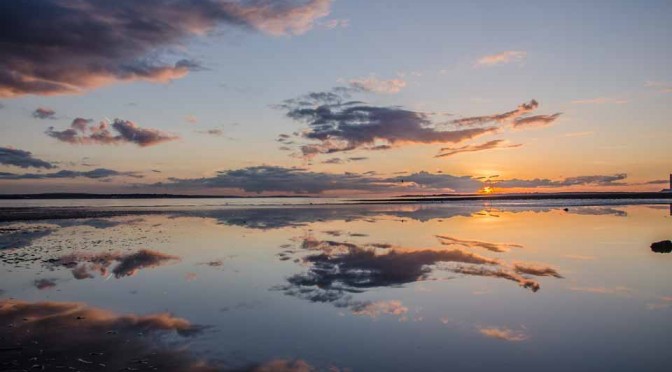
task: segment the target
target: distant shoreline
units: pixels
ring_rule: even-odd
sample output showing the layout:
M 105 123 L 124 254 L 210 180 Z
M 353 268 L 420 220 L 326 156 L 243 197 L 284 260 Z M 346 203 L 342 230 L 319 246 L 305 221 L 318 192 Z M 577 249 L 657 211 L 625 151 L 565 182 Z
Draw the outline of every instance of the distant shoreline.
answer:
M 431 202 L 454 201 L 463 201 L 478 200 L 482 201 L 495 200 L 565 200 L 572 199 L 576 200 L 607 199 L 623 200 L 626 199 L 669 199 L 672 203 L 672 192 L 566 192 L 564 193 L 536 193 L 514 194 L 450 194 L 423 196 L 417 195 L 409 195 L 392 198 L 378 199 L 358 199 L 359 202 L 380 202 L 384 203 L 405 202 Z
M 406 195 L 384 198 L 350 198 L 346 197 L 341 199 L 349 199 L 356 202 L 421 202 L 444 201 L 493 200 L 545 200 L 582 199 L 672 199 L 672 192 L 564 192 L 562 193 L 527 193 L 505 194 L 451 194 L 417 195 Z M 47 200 L 70 199 L 235 199 L 292 198 L 331 198 L 322 196 L 290 195 L 266 196 L 205 195 L 157 194 L 144 194 L 140 193 L 130 194 L 105 194 L 83 193 L 42 193 L 38 194 L 0 194 L 0 200 Z
M 143 194 L 139 193 L 129 194 L 104 194 L 82 193 L 42 193 L 38 194 L 0 194 L 0 200 L 47 200 L 70 199 L 236 199 L 259 198 L 306 198 L 310 196 L 279 195 L 277 196 L 246 196 L 224 195 L 192 195 L 170 194 Z

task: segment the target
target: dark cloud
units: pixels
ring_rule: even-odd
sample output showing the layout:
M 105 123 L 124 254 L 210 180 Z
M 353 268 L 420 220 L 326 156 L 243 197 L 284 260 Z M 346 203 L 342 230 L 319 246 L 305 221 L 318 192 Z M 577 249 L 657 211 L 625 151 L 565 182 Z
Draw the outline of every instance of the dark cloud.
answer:
M 114 170 L 102 168 L 98 168 L 90 171 L 81 171 L 63 170 L 51 173 L 35 173 L 19 174 L 3 172 L 0 172 L 0 180 L 20 180 L 59 179 L 80 178 L 78 177 L 93 179 L 103 179 L 111 177 L 125 177 L 142 178 L 143 176 L 135 172 L 121 172 Z
M 318 141 L 320 143 L 303 145 L 301 151 L 303 156 L 310 157 L 320 154 L 325 154 L 358 149 L 381 150 L 405 144 L 455 143 L 495 131 L 495 127 L 448 130 L 439 130 L 431 119 L 430 114 L 412 111 L 398 107 L 382 107 L 369 105 L 358 101 L 345 101 L 349 96 L 350 88 L 336 88 L 326 92 L 314 92 L 298 98 L 287 100 L 278 107 L 286 111 L 286 115 L 290 118 L 307 124 L 308 128 L 300 133 L 301 138 Z
M 203 327 L 192 324 L 187 320 L 164 313 L 146 315 L 120 314 L 80 303 L 64 302 L 29 302 L 14 300 L 1 300 L 0 305 L 0 322 L 14 326 L 0 328 L 0 337 L 22 347 L 16 351 L 4 350 L 0 356 L 0 364 L 18 370 L 40 369 L 45 370 L 58 370 L 65 366 L 77 366 L 69 369 L 90 370 L 136 370 L 140 364 L 145 368 L 166 371 L 179 371 L 200 372 L 217 370 L 184 349 L 187 340 L 199 334 Z M 172 343 L 164 343 L 162 336 L 170 336 Z
M 664 241 L 655 242 L 650 245 L 651 250 L 656 253 L 671 253 L 672 251 L 672 241 L 668 240 L 664 240 Z
M 54 164 L 33 157 L 31 152 L 8 147 L 0 147 L 0 164 L 9 165 L 25 168 L 29 168 L 29 167 L 50 169 L 55 168 Z
M 41 119 L 55 119 L 55 111 L 51 109 L 43 107 L 39 107 L 33 111 L 32 115 L 34 118 Z
M 300 260 L 309 267 L 306 272 L 290 276 L 287 280 L 288 284 L 276 287 L 286 294 L 313 302 L 330 303 L 337 307 L 348 308 L 354 312 L 365 308 L 372 303 L 353 300 L 353 295 L 378 287 L 394 287 L 429 279 L 433 271 L 443 271 L 465 275 L 494 277 L 514 281 L 522 287 L 537 292 L 541 287 L 537 281 L 522 275 L 562 277 L 555 270 L 547 266 L 525 263 L 518 263 L 512 266 L 497 260 L 456 249 L 410 249 L 392 246 L 382 243 L 358 244 L 328 240 L 322 240 L 308 237 L 301 240 L 299 251 L 309 252 Z M 460 245 L 479 245 L 483 247 L 497 247 L 494 243 L 458 241 Z
M 513 121 L 513 127 L 517 127 L 539 126 L 544 126 L 549 124 L 553 122 L 558 119 L 561 113 L 557 113 L 550 115 L 539 115 L 517 118 Z
M 524 274 L 536 276 L 550 276 L 558 278 L 564 278 L 556 270 L 550 267 L 542 265 L 530 263 L 516 263 L 512 266 L 516 272 L 520 274 Z
M 179 260 L 179 257 L 169 255 L 159 252 L 143 249 L 136 252 L 128 254 L 114 253 L 101 253 L 97 254 L 77 253 L 66 255 L 56 259 L 47 260 L 47 264 L 52 267 L 63 267 L 70 268 L 74 277 L 79 280 L 84 279 L 94 278 L 94 273 L 98 272 L 101 276 L 114 275 L 116 279 L 134 275 L 139 271 L 143 269 L 159 267 Z M 118 263 L 110 272 L 109 269 L 113 263 Z
M 436 158 L 442 157 L 446 157 L 451 156 L 462 153 L 482 151 L 492 149 L 497 149 L 516 148 L 522 146 L 522 144 L 507 144 L 505 140 L 498 139 L 475 145 L 467 145 L 459 147 L 448 147 L 442 148 L 440 153 L 435 156 Z
M 423 172 L 390 178 L 380 178 L 364 174 L 346 173 L 340 174 L 317 172 L 310 171 L 302 168 L 287 168 L 275 166 L 256 166 L 234 170 L 220 171 L 216 176 L 212 177 L 193 179 L 171 179 L 166 183 L 155 184 L 154 186 L 238 189 L 247 192 L 257 193 L 270 192 L 280 192 L 302 194 L 318 194 L 328 191 L 359 191 L 363 192 L 386 191 L 421 191 L 425 190 L 471 192 L 478 190 L 483 184 L 479 181 L 468 176 L 454 176 L 447 174 L 434 174 Z
M 200 63 L 187 59 L 165 60 L 176 53 L 164 53 L 178 50 L 187 39 L 212 32 L 221 26 L 232 26 L 258 30 L 272 35 L 301 34 L 312 28 L 316 20 L 329 14 L 331 0 L 309 0 L 301 2 L 264 0 L 243 2 L 207 0 L 145 0 L 140 2 L 132 0 L 85 0 L 73 1 L 51 0 L 0 1 L 0 56 L 0 97 L 14 97 L 29 94 L 49 95 L 70 94 L 120 81 L 137 81 L 166 82 L 185 76 L 190 70 L 201 69 Z
M 54 127 L 50 127 L 45 133 L 49 136 L 63 142 L 74 144 L 79 144 L 88 145 L 92 144 L 111 145 L 126 143 L 132 143 L 142 147 L 150 146 L 178 139 L 178 136 L 155 129 L 149 128 L 143 128 L 132 122 L 127 120 L 115 119 L 110 125 L 104 121 L 94 125 L 90 119 L 77 118 L 71 123 L 70 128 L 60 131 L 55 130 Z M 113 134 L 112 130 L 117 133 Z
M 386 181 L 396 183 L 411 183 L 416 185 L 421 189 L 428 189 L 461 192 L 474 192 L 478 190 L 483 186 L 482 182 L 470 176 L 454 176 L 449 174 L 422 172 L 415 173 L 386 179 Z
M 500 188 L 532 188 L 547 187 L 551 188 L 556 187 L 583 186 L 587 185 L 602 186 L 622 186 L 627 184 L 623 182 L 618 182 L 627 178 L 627 174 L 616 174 L 614 175 L 598 175 L 571 177 L 562 180 L 538 179 L 527 180 L 521 179 L 517 179 L 490 181 Z
M 537 109 L 539 107 L 539 103 L 534 99 L 529 102 L 521 104 L 514 110 L 503 113 L 483 116 L 466 117 L 452 120 L 451 123 L 461 126 L 476 126 L 491 123 L 505 123 Z
M 46 279 L 42 278 L 44 279 L 36 279 L 34 282 L 34 286 L 39 290 L 51 289 L 56 287 L 56 281 L 53 279 Z
M 360 161 L 366 160 L 369 158 L 367 157 L 350 157 L 346 158 L 332 158 L 322 161 L 323 164 L 341 164 L 349 162 Z

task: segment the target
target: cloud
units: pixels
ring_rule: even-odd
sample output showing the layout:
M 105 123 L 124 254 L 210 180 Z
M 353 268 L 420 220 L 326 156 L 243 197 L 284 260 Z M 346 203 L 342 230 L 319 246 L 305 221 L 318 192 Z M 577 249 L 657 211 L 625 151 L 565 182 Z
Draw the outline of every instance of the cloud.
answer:
M 451 245 L 457 245 L 469 248 L 480 248 L 485 249 L 492 252 L 506 252 L 510 250 L 510 248 L 522 248 L 522 246 L 517 244 L 501 243 L 495 243 L 472 240 L 464 240 L 442 235 L 436 235 L 442 245 L 450 246 Z
M 350 25 L 350 20 L 348 19 L 328 19 L 330 20 L 325 20 L 319 23 L 320 26 L 326 29 L 344 28 L 348 28 Z
M 321 162 L 324 164 L 341 164 L 349 162 L 360 161 L 366 160 L 369 158 L 367 157 L 349 157 L 347 158 L 330 158 L 323 161 Z
M 50 266 L 71 268 L 73 276 L 78 280 L 94 278 L 94 272 L 98 272 L 102 276 L 114 275 L 117 279 L 134 275 L 139 271 L 143 269 L 159 267 L 170 263 L 180 259 L 177 257 L 159 252 L 144 249 L 133 253 L 125 254 L 113 252 L 109 253 L 90 254 L 86 253 L 76 253 L 63 256 L 56 259 L 52 259 L 47 261 Z M 109 272 L 110 266 L 115 262 L 118 264 Z
M 59 179 L 80 178 L 78 177 L 93 179 L 102 179 L 112 177 L 125 177 L 142 178 L 143 176 L 135 172 L 121 172 L 111 169 L 100 168 L 89 171 L 81 171 L 63 170 L 51 173 L 36 173 L 18 174 L 14 173 L 0 172 L 0 180 L 22 180 Z
M 509 328 L 505 327 L 479 327 L 478 330 L 484 336 L 500 340 L 514 342 L 526 341 L 529 337 L 524 331 L 520 330 L 513 330 Z
M 314 92 L 298 98 L 287 100 L 277 107 L 284 110 L 289 118 L 307 124 L 308 128 L 302 131 L 299 136 L 306 140 L 319 141 L 319 143 L 301 146 L 302 155 L 309 158 L 319 154 L 326 154 L 357 149 L 374 150 L 383 150 L 406 144 L 456 143 L 495 131 L 494 127 L 447 130 L 437 129 L 436 124 L 432 122 L 430 114 L 408 110 L 398 107 L 384 107 L 374 106 L 358 101 L 345 101 L 349 96 L 350 89 L 339 87 L 326 92 Z
M 551 115 L 539 115 L 524 117 L 516 118 L 513 123 L 513 127 L 517 128 L 520 127 L 543 126 L 548 125 L 556 120 L 560 117 L 561 113 L 556 113 Z
M 605 287 L 571 287 L 570 290 L 574 291 L 590 293 L 595 294 L 604 294 L 619 295 L 623 296 L 628 297 L 632 294 L 632 289 L 627 287 L 618 286 L 618 287 L 609 288 Z
M 482 151 L 492 149 L 499 149 L 516 148 L 522 146 L 522 144 L 508 144 L 503 140 L 499 139 L 486 142 L 481 144 L 475 145 L 467 145 L 459 147 L 446 147 L 441 149 L 441 153 L 435 155 L 435 158 L 452 156 L 461 153 Z
M 533 292 L 537 292 L 540 288 L 540 284 L 535 280 L 524 277 L 520 274 L 499 268 L 493 268 L 473 266 L 463 266 L 455 269 L 452 271 L 465 275 L 498 278 L 512 281 L 518 283 L 520 287 L 529 289 Z
M 605 97 L 598 97 L 590 99 L 574 100 L 570 102 L 573 104 L 581 105 L 602 104 L 624 104 L 628 103 L 628 100 Z
M 656 81 L 648 81 L 645 83 L 645 87 L 651 88 L 656 90 L 657 92 L 665 94 L 670 93 L 672 93 L 672 83 L 670 82 Z
M 51 289 L 56 287 L 56 281 L 53 279 L 46 279 L 42 278 L 44 279 L 36 279 L 34 282 L 34 286 L 39 290 Z
M 353 306 L 351 310 L 354 315 L 365 316 L 375 319 L 383 315 L 392 315 L 401 317 L 408 313 L 408 308 L 402 304 L 402 302 L 395 300 L 389 301 L 381 301 L 366 303 L 357 306 Z
M 501 64 L 504 64 L 516 62 L 522 62 L 527 56 L 527 52 L 523 51 L 506 51 L 492 55 L 487 55 L 482 57 L 476 61 L 476 66 L 481 67 L 489 67 Z
M 536 281 L 520 274 L 520 272 L 534 276 L 549 276 L 560 277 L 555 270 L 545 266 L 523 263 L 512 266 L 495 259 L 471 253 L 458 249 L 423 249 L 396 247 L 383 243 L 359 244 L 329 240 L 321 240 L 310 236 L 300 239 L 298 250 L 308 253 L 295 261 L 301 261 L 308 271 L 288 277 L 287 284 L 274 288 L 292 296 L 317 303 L 330 303 L 339 308 L 348 308 L 356 315 L 376 316 L 383 313 L 401 315 L 408 311 L 400 302 L 376 303 L 352 299 L 354 295 L 379 287 L 395 287 L 430 279 L 434 270 L 473 276 L 484 276 L 513 281 L 522 287 L 537 292 L 541 285 Z M 280 259 L 287 260 L 292 252 L 286 250 Z
M 51 109 L 43 107 L 39 107 L 33 111 L 32 115 L 34 118 L 41 119 L 55 119 L 55 111 Z
M 533 111 L 539 107 L 539 103 L 533 99 L 531 101 L 521 104 L 514 110 L 499 114 L 487 115 L 483 116 L 467 117 L 452 120 L 451 123 L 461 126 L 477 126 L 492 123 L 497 123 L 501 124 L 510 122 L 521 116 Z
M 193 115 L 187 115 L 184 119 L 187 123 L 192 124 L 197 124 L 199 120 L 197 119 L 199 118 Z
M 55 165 L 49 162 L 35 158 L 31 152 L 9 147 L 0 147 L 0 164 L 15 166 L 22 168 L 30 168 L 28 167 L 50 169 L 57 167 Z
M 142 147 L 152 146 L 161 143 L 175 140 L 179 138 L 178 136 L 155 129 L 149 128 L 142 128 L 135 123 L 127 120 L 115 119 L 111 125 L 103 121 L 97 124 L 92 124 L 92 120 L 88 119 L 77 118 L 71 123 L 70 128 L 60 131 L 55 130 L 54 127 L 50 127 L 45 133 L 49 136 L 65 143 L 86 145 L 97 144 L 106 145 L 128 143 L 132 143 Z M 112 130 L 117 134 L 113 134 Z
M 198 334 L 204 328 L 193 324 L 186 320 L 164 313 L 144 315 L 128 314 L 120 314 L 81 303 L 48 301 L 44 302 L 30 302 L 15 300 L 0 300 L 0 321 L 4 324 L 13 324 L 13 327 L 1 327 L 0 338 L 11 340 L 22 347 L 20 352 L 14 353 L 10 350 L 3 350 L 3 357 L 13 359 L 12 369 L 25 370 L 34 369 L 36 364 L 47 370 L 58 370 L 60 366 L 77 365 L 81 369 L 99 369 L 99 365 L 111 370 L 130 370 L 138 367 L 138 361 L 142 361 L 144 367 L 165 371 L 178 371 L 203 372 L 217 370 L 203 362 L 186 350 L 184 341 Z M 162 343 L 160 335 L 173 335 L 170 343 Z M 39 355 L 39 361 L 32 356 Z
M 476 191 L 482 187 L 482 182 L 469 176 L 455 176 L 447 174 L 435 174 L 423 172 L 389 178 L 375 177 L 367 174 L 345 173 L 337 174 L 333 173 L 315 172 L 302 168 L 287 168 L 276 166 L 256 166 L 233 170 L 220 171 L 216 176 L 192 179 L 181 179 L 173 178 L 164 183 L 157 183 L 152 186 L 177 187 L 235 189 L 253 193 L 276 192 L 303 194 L 320 194 L 327 191 L 355 191 L 370 192 L 381 191 L 385 192 L 402 191 L 421 191 L 425 190 L 471 192 Z
M 527 263 L 514 263 L 513 267 L 516 272 L 520 274 L 526 274 L 536 276 L 550 276 L 558 278 L 563 278 L 563 276 L 558 273 L 557 270 L 547 266 L 539 264 Z
M 394 94 L 399 93 L 402 89 L 406 87 L 406 81 L 402 79 L 390 79 L 388 80 L 380 79 L 374 76 L 349 80 L 349 86 L 356 90 L 381 94 Z
M 627 178 L 627 174 L 621 173 L 622 174 L 608 175 L 597 175 L 570 177 L 562 180 L 538 179 L 525 180 L 523 179 L 496 180 L 492 181 L 497 188 L 533 188 L 546 187 L 550 188 L 557 187 L 584 186 L 588 185 L 599 186 L 623 186 L 627 183 L 619 182 Z
M 179 53 L 185 42 L 191 38 L 211 33 L 225 26 L 257 30 L 272 35 L 296 35 L 304 33 L 314 27 L 316 20 L 329 15 L 331 0 L 286 1 L 261 0 L 244 2 L 207 0 L 147 0 L 140 2 L 132 0 L 103 1 L 99 0 L 65 1 L 55 0 L 0 1 L 0 22 L 4 30 L 0 38 L 0 98 L 14 97 L 30 94 L 47 95 L 80 93 L 85 90 L 123 81 L 168 82 L 185 76 L 192 70 L 201 68 L 197 62 L 187 59 L 176 60 L 170 57 Z

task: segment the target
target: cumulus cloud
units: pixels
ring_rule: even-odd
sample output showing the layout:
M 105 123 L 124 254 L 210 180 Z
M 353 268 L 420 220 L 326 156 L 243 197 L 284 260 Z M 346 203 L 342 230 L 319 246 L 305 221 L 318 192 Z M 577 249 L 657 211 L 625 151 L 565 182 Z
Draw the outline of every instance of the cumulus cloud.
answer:
M 497 65 L 510 63 L 517 62 L 522 62 L 527 56 L 527 52 L 523 51 L 506 51 L 499 53 L 491 55 L 487 55 L 480 58 L 476 61 L 476 66 L 481 67 L 488 67 Z
M 168 50 L 177 50 L 190 38 L 210 33 L 223 26 L 253 29 L 272 35 L 302 34 L 314 27 L 316 20 L 328 16 L 332 0 L 309 0 L 300 2 L 277 0 L 264 0 L 244 2 L 207 0 L 117 0 L 113 1 L 97 0 L 64 1 L 58 0 L 0 1 L 0 24 L 4 25 L 0 38 L 0 97 L 14 97 L 30 94 L 47 95 L 79 93 L 85 90 L 121 81 L 134 81 L 167 82 L 185 76 L 189 71 L 201 68 L 198 63 L 189 59 L 165 60 L 172 53 L 162 53 Z
M 55 168 L 55 165 L 49 162 L 33 157 L 32 153 L 28 151 L 7 147 L 0 147 L 0 164 L 15 166 L 22 168 L 30 168 L 28 167 L 50 169 Z
M 252 193 L 275 192 L 281 192 L 301 194 L 318 194 L 328 191 L 361 191 L 365 192 L 386 191 L 404 191 L 413 190 L 418 191 L 427 190 L 469 192 L 476 191 L 482 187 L 482 182 L 469 176 L 455 176 L 447 174 L 434 174 L 426 172 L 420 172 L 407 175 L 388 178 L 376 177 L 368 174 L 315 172 L 302 168 L 287 168 L 275 166 L 255 166 L 240 169 L 220 171 L 216 176 L 191 179 L 181 179 L 173 178 L 164 183 L 158 183 L 153 186 L 236 189 Z
M 56 114 L 54 110 L 44 107 L 39 107 L 33 111 L 32 115 L 34 118 L 41 119 L 55 119 L 55 114 Z
M 560 180 L 540 179 L 532 179 L 528 180 L 522 179 L 515 179 L 491 181 L 499 188 L 534 188 L 547 187 L 551 188 L 556 187 L 583 186 L 589 185 L 596 186 L 622 186 L 627 184 L 621 181 L 627 178 L 627 174 L 621 173 L 622 174 L 608 175 L 595 175 L 571 177 Z
M 135 172 L 121 172 L 111 169 L 99 168 L 89 171 L 81 171 L 63 170 L 51 173 L 34 173 L 20 174 L 4 172 L 0 172 L 0 180 L 30 180 L 53 179 L 86 178 L 93 179 L 102 179 L 112 177 L 125 177 L 142 178 L 143 176 Z
M 0 300 L 0 321 L 4 324 L 13 324 L 13 327 L 1 327 L 0 336 L 22 346 L 19 354 L 6 350 L 3 356 L 13 359 L 12 367 L 21 370 L 35 369 L 36 364 L 47 370 L 58 370 L 61 366 L 74 365 L 86 368 L 88 363 L 94 370 L 103 366 L 112 370 L 130 370 L 138 368 L 138 361 L 142 361 L 147 368 L 165 371 L 182 371 L 201 372 L 218 370 L 202 361 L 184 349 L 184 341 L 198 334 L 203 327 L 195 325 L 184 319 L 165 313 L 143 315 L 129 314 L 120 314 L 81 303 L 48 301 L 44 302 L 30 302 L 15 300 Z M 172 345 L 159 342 L 160 338 L 155 336 L 172 334 Z M 138 337 L 139 333 L 148 337 Z M 34 356 L 39 354 L 39 362 Z
M 408 110 L 403 108 L 374 106 L 358 101 L 347 101 L 351 89 L 339 87 L 326 92 L 314 92 L 298 98 L 287 100 L 277 107 L 284 110 L 289 118 L 307 124 L 308 128 L 299 133 L 300 138 L 320 142 L 316 144 L 303 145 L 301 149 L 303 156 L 310 158 L 316 155 L 359 149 L 374 150 L 384 150 L 404 144 L 456 143 L 495 131 L 496 127 L 475 128 L 448 130 L 440 130 L 432 120 L 430 114 Z
M 349 86 L 356 90 L 381 94 L 394 94 L 399 93 L 402 89 L 406 87 L 406 81 L 400 78 L 387 80 L 378 78 L 373 76 L 363 78 L 353 79 L 349 81 Z
M 76 253 L 63 256 L 57 259 L 49 260 L 48 264 L 54 267 L 62 267 L 71 268 L 73 276 L 79 280 L 93 278 L 96 271 L 102 276 L 113 275 L 117 278 L 121 278 L 135 275 L 139 270 L 158 267 L 179 260 L 179 257 L 174 256 L 155 251 L 143 249 L 133 253 L 125 254 L 113 252 L 109 253 L 90 254 L 86 253 Z M 110 266 L 115 262 L 118 264 L 109 271 Z
M 178 136 L 152 128 L 142 128 L 135 123 L 127 120 L 116 119 L 110 124 L 104 121 L 94 124 L 91 119 L 75 118 L 69 128 L 61 131 L 56 130 L 54 127 L 50 127 L 45 133 L 49 136 L 62 142 L 85 145 L 96 144 L 107 145 L 127 143 L 132 143 L 142 147 L 150 146 L 178 139 Z
M 522 146 L 522 144 L 507 144 L 505 140 L 498 139 L 475 145 L 467 145 L 459 147 L 448 147 L 442 148 L 440 153 L 435 156 L 437 158 L 442 157 L 446 157 L 456 155 L 461 153 L 482 151 L 486 150 L 495 149 L 499 149 L 516 148 Z

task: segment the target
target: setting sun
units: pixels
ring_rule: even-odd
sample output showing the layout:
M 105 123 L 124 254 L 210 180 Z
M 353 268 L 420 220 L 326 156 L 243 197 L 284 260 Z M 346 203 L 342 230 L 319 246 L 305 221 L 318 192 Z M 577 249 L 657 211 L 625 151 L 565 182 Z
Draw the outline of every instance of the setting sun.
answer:
M 495 192 L 494 188 L 489 186 L 486 186 L 479 190 L 479 193 L 484 194 L 491 194 Z

